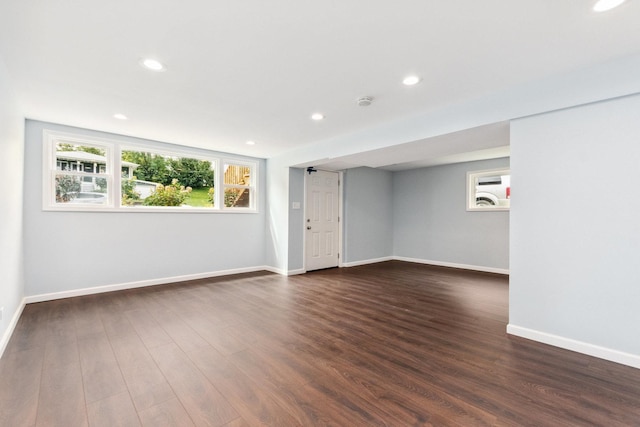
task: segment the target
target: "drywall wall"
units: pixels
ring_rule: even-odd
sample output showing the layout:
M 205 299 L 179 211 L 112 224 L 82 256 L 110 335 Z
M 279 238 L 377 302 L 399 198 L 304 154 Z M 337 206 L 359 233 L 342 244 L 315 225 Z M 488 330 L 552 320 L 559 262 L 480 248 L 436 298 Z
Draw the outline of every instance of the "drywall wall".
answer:
M 347 266 L 391 257 L 392 246 L 392 209 L 391 202 L 392 172 L 368 168 L 357 168 L 343 171 L 343 217 L 341 221 L 341 230 L 343 234 L 341 253 L 342 263 Z M 298 168 L 290 168 L 289 173 L 289 231 L 288 273 L 304 272 L 304 198 L 305 170 Z M 293 203 L 300 203 L 300 209 L 293 209 Z
M 44 129 L 132 142 L 151 144 L 160 148 L 173 146 L 155 142 L 35 121 L 27 121 L 25 151 L 25 200 L 24 204 L 25 288 L 27 296 L 31 296 L 94 287 L 245 269 L 264 266 L 265 196 L 259 194 L 259 213 L 141 213 L 54 212 L 42 210 L 42 135 Z M 265 188 L 264 161 L 259 160 L 260 182 L 259 192 Z M 194 154 L 204 152 L 193 149 Z
M 509 332 L 640 367 L 640 341 L 638 337 L 640 289 L 640 202 L 639 191 L 640 171 L 640 94 L 536 116 L 514 121 L 511 126 L 511 161 L 513 193 L 511 215 L 511 263 Z
M 0 206 L 0 307 L 2 314 L 0 321 L 0 356 L 8 341 L 10 332 L 21 306 L 24 291 L 23 274 L 22 218 L 24 131 L 24 119 L 20 111 L 18 103 L 11 86 L 10 77 L 0 57 L 0 157 L 3 161 L 0 170 L 0 180 L 3 184 L 2 199 Z
M 304 231 L 305 223 L 304 219 L 305 207 L 305 170 L 298 168 L 289 168 L 289 229 L 288 260 L 287 273 L 302 272 L 304 268 Z
M 392 173 L 388 171 L 362 167 L 346 170 L 343 177 L 344 197 L 343 263 L 350 265 L 392 257 L 393 226 L 392 187 Z
M 289 261 L 288 256 L 290 242 L 289 241 L 289 165 L 278 159 L 268 159 L 266 162 L 267 176 L 266 180 L 267 206 L 265 249 L 265 258 L 267 266 L 272 270 L 281 274 L 287 274 Z
M 497 159 L 440 166 L 397 172 L 393 176 L 393 254 L 397 257 L 452 265 L 473 267 L 484 270 L 506 272 L 509 268 L 509 211 L 490 212 L 466 210 L 466 172 L 509 167 L 509 158 Z

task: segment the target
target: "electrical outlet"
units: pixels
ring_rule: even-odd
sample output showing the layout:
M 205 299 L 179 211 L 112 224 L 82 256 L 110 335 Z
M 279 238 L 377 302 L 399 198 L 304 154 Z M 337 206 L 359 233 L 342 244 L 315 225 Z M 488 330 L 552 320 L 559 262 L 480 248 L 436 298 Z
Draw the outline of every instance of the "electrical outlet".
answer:
M 0 322 L 3 318 L 3 315 L 4 307 L 0 307 Z

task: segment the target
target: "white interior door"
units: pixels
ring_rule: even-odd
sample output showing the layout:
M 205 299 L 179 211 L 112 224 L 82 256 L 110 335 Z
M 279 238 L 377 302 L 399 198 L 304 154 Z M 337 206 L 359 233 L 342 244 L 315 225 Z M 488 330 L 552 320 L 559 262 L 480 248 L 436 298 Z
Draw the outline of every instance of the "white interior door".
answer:
M 319 170 L 306 175 L 306 199 L 305 214 L 306 218 L 305 227 L 305 269 L 308 271 L 338 266 L 339 256 L 339 173 Z

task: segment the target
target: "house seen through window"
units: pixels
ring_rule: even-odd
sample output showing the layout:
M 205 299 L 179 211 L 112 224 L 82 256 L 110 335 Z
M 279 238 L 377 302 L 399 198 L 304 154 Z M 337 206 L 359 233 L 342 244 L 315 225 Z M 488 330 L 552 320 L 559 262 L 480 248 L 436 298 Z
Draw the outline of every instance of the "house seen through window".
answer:
M 43 207 L 48 210 L 119 210 L 126 211 L 167 209 L 184 211 L 197 210 L 205 211 L 230 210 L 255 211 L 256 172 L 257 163 L 249 161 L 238 161 L 206 156 L 193 156 L 183 153 L 147 149 L 87 138 L 59 136 L 52 132 L 45 134 L 45 175 Z M 223 183 L 218 190 L 215 185 L 219 182 Z M 222 171 L 218 171 L 218 165 L 223 165 Z
M 107 168 L 107 147 L 100 147 L 62 142 L 57 142 L 55 146 L 55 155 L 56 167 L 54 180 L 55 184 L 55 203 L 82 203 L 102 205 L 108 205 L 112 180 Z

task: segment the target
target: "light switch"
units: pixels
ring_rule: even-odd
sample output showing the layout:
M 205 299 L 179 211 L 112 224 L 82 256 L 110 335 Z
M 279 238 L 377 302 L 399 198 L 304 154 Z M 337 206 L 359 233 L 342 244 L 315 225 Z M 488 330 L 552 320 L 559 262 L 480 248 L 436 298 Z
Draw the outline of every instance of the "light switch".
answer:
M 301 208 L 300 202 L 292 202 L 292 209 L 300 209 L 300 206 Z

